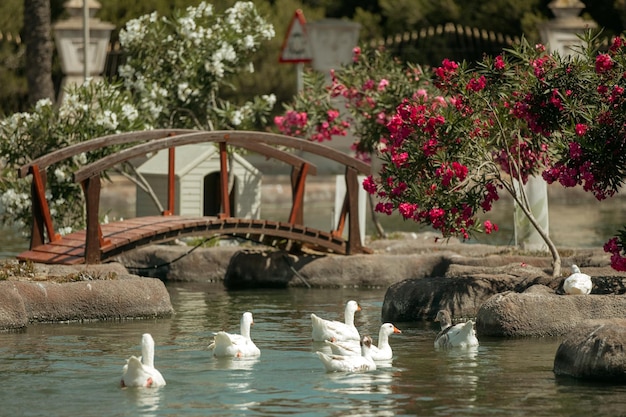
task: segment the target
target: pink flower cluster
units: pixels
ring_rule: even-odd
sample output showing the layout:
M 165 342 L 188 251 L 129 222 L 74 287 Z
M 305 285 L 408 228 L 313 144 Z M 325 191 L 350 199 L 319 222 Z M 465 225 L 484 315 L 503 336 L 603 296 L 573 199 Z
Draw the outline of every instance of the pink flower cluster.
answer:
M 444 91 L 448 88 L 456 86 L 455 78 L 458 73 L 459 64 L 446 58 L 442 62 L 442 66 L 435 69 L 434 73 L 435 77 L 434 83 L 436 87 Z
M 308 132 L 309 126 L 309 120 L 307 112 L 298 112 L 291 110 L 287 111 L 285 116 L 275 116 L 274 123 L 282 134 L 298 137 L 309 135 L 311 140 L 321 142 L 332 139 L 333 136 L 345 136 L 350 125 L 347 121 L 338 119 L 339 113 L 336 109 L 331 109 L 326 112 L 326 119 L 314 126 L 312 132 Z
M 282 134 L 293 136 L 298 136 L 302 135 L 308 121 L 308 116 L 306 112 L 298 112 L 291 110 L 287 111 L 285 116 L 277 116 L 274 118 L 274 122 L 277 127 Z
M 626 271 L 626 257 L 623 257 L 622 254 L 624 250 L 617 237 L 613 237 L 603 247 L 604 251 L 611 254 L 611 264 L 612 268 L 618 271 Z
M 512 144 L 508 149 L 502 149 L 498 154 L 494 155 L 494 160 L 499 164 L 503 171 L 510 175 L 517 180 L 521 180 L 523 184 L 528 181 L 529 176 L 533 174 L 537 169 L 543 166 L 547 163 L 547 146 L 544 144 L 540 145 L 539 149 L 533 149 L 533 145 L 529 141 L 520 139 Z

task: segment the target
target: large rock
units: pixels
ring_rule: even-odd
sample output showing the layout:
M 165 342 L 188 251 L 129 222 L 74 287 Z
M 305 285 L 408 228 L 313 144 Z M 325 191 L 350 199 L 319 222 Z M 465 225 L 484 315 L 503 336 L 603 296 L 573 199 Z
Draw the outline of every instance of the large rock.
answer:
M 0 330 L 11 330 L 20 329 L 26 327 L 29 321 L 23 299 L 15 288 L 10 285 L 8 281 L 0 282 Z
M 153 245 L 136 249 L 132 251 L 126 252 L 115 259 L 125 266 L 129 272 L 142 276 L 158 278 L 164 281 L 187 282 L 219 282 L 223 280 L 231 258 L 243 248 L 236 246 L 222 246 L 207 248 L 179 245 Z
M 502 266 L 474 266 L 451 264 L 449 263 L 463 261 L 463 257 L 454 256 L 447 261 L 449 265 L 444 275 L 404 280 L 391 285 L 386 292 L 382 309 L 382 321 L 396 322 L 426 320 L 433 320 L 440 309 L 448 309 L 454 317 L 476 317 L 482 304 L 493 295 L 510 290 L 520 291 L 534 284 L 544 283 L 555 287 L 559 285 L 541 269 L 518 263 Z
M 562 342 L 556 353 L 554 363 L 554 373 L 558 376 L 568 376 L 578 378 L 622 383 L 626 382 L 626 318 L 605 320 L 592 320 L 581 323 L 569 332 L 568 338 Z
M 621 318 L 626 310 L 626 295 L 588 295 L 584 296 L 562 295 L 556 294 L 553 289 L 538 284 L 521 293 L 510 291 L 497 294 L 490 298 L 480 307 L 477 317 L 476 330 L 479 336 L 523 336 L 530 337 L 557 336 L 567 334 L 584 320 L 593 319 Z
M 382 254 L 378 255 L 354 255 L 350 256 L 332 255 L 323 256 L 302 254 L 294 255 L 279 251 L 269 250 L 242 250 L 232 257 L 224 278 L 224 284 L 228 289 L 305 287 L 314 288 L 324 288 L 344 286 L 353 287 L 385 287 L 407 278 L 430 276 L 446 270 L 447 262 L 443 254 L 405 255 Z
M 51 279 L 57 280 L 40 281 L 12 279 L 0 282 L 0 330 L 9 330 L 22 328 L 33 322 L 52 322 L 166 317 L 174 313 L 168 292 L 163 282 L 157 279 L 128 276 L 121 277 L 114 274 L 105 279 L 92 279 L 86 272 L 87 268 L 105 270 L 101 267 L 83 267 L 73 270 L 72 274 L 62 277 L 66 281 L 58 282 L 61 277 L 59 268 L 53 268 Z M 68 277 L 79 281 L 67 281 Z

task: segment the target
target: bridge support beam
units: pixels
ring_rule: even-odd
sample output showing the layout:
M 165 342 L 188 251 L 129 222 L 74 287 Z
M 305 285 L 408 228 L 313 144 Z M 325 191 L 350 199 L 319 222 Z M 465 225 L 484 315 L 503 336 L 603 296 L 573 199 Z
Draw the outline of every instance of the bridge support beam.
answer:
M 305 162 L 299 170 L 294 166 L 292 169 L 291 181 L 292 191 L 292 207 L 289 218 L 289 223 L 298 224 L 304 224 L 303 203 L 306 179 L 309 168 L 309 164 Z
M 45 171 L 43 175 L 36 163 L 31 169 L 31 173 L 33 177 L 31 188 L 33 222 L 31 232 L 31 239 L 30 248 L 33 249 L 45 243 L 44 232 L 44 227 L 47 232 L 49 241 L 52 242 L 59 240 L 61 238 L 59 234 L 55 233 L 49 209 L 45 195 L 46 181 Z
M 101 262 L 101 234 L 99 220 L 99 205 L 101 186 L 101 181 L 99 176 L 92 176 L 82 182 L 83 191 L 85 196 L 86 204 L 86 219 L 87 225 L 86 230 L 85 253 L 85 264 L 96 264 Z

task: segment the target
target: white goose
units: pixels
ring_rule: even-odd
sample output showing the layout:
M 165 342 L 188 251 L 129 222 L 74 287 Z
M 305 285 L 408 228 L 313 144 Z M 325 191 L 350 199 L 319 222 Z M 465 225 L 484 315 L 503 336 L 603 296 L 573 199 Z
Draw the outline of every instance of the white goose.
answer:
M 389 336 L 395 333 L 397 334 L 402 333 L 400 330 L 391 323 L 385 323 L 380 326 L 377 346 L 372 343 L 370 350 L 372 359 L 375 361 L 390 361 L 393 357 L 393 352 L 389 342 Z M 336 355 L 353 356 L 361 355 L 361 350 L 359 345 L 351 342 L 332 342 L 327 340 L 325 343 L 330 346 L 332 353 Z
M 361 340 L 361 356 L 329 355 L 323 352 L 317 351 L 316 353 L 323 364 L 327 372 L 364 372 L 376 370 L 376 364 L 371 356 L 371 351 L 372 339 L 368 336 L 364 336 Z
M 586 274 L 581 272 L 578 266 L 574 264 L 575 265 L 571 265 L 572 273 L 568 278 L 566 278 L 563 284 L 563 289 L 566 294 L 577 295 L 586 295 L 591 293 L 592 287 L 592 281 L 590 276 Z
M 209 344 L 209 349 L 213 351 L 213 355 L 217 357 L 255 357 L 261 354 L 260 350 L 251 339 L 250 332 L 251 327 L 254 323 L 252 313 L 250 312 L 244 312 L 240 321 L 240 334 L 233 334 L 222 331 L 216 333 L 213 343 Z
M 142 357 L 131 356 L 127 361 L 123 368 L 123 373 L 121 383 L 121 387 L 158 387 L 167 385 L 162 375 L 154 366 L 154 348 L 155 344 L 151 335 L 147 333 L 142 335 Z
M 450 313 L 446 310 L 440 310 L 437 315 L 435 321 L 439 321 L 441 325 L 441 330 L 437 336 L 434 343 L 435 348 L 468 347 L 478 346 L 479 343 L 475 333 L 473 320 L 469 320 L 464 323 L 460 323 L 453 326 L 451 320 Z
M 352 300 L 347 302 L 344 313 L 344 322 L 334 321 L 323 319 L 312 313 L 311 315 L 312 325 L 312 337 L 313 341 L 323 341 L 327 340 L 336 341 L 359 341 L 360 337 L 359 333 L 354 324 L 354 316 L 356 312 L 361 310 L 361 308 L 356 301 Z

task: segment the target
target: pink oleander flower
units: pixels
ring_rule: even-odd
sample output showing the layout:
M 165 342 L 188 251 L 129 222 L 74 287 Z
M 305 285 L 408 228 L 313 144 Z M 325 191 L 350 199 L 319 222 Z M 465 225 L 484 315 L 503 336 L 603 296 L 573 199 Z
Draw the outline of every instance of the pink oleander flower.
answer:
M 358 62 L 362 52 L 360 47 L 354 47 L 352 51 L 353 52 L 353 56 L 352 59 L 354 63 Z
M 486 80 L 484 75 L 483 75 L 477 78 L 472 78 L 468 83 L 466 87 L 468 91 L 469 90 L 476 92 L 478 92 L 482 90 L 486 87 Z
M 401 215 L 402 215 L 404 219 L 409 219 L 413 218 L 414 215 L 418 208 L 417 204 L 409 203 L 403 202 L 405 203 L 400 203 L 398 206 L 398 210 Z
M 612 41 L 612 43 L 609 49 L 609 52 L 613 54 L 617 53 L 622 46 L 624 46 L 624 42 L 622 38 L 619 36 L 615 36 Z
M 498 231 L 499 228 L 498 228 L 497 224 L 492 223 L 490 220 L 486 220 L 483 225 L 485 230 L 486 235 L 487 234 L 490 234 L 495 231 Z
M 499 71 L 501 71 L 505 69 L 505 63 L 503 57 L 500 55 L 498 55 L 494 60 L 494 68 Z
M 598 54 L 596 58 L 595 67 L 595 69 L 598 74 L 602 74 L 607 72 L 613 68 L 614 63 L 612 59 L 609 54 Z
M 580 144 L 575 142 L 570 142 L 569 147 L 569 154 L 572 159 L 577 160 L 575 159 L 580 159 L 582 156 L 582 149 Z
M 377 190 L 377 187 L 376 183 L 371 175 L 370 175 L 363 180 L 363 186 L 364 190 L 370 194 L 375 194 Z
M 398 154 L 394 154 L 392 157 L 392 161 L 395 166 L 399 168 L 403 167 L 406 163 L 408 159 L 409 156 L 407 152 L 402 152 Z

